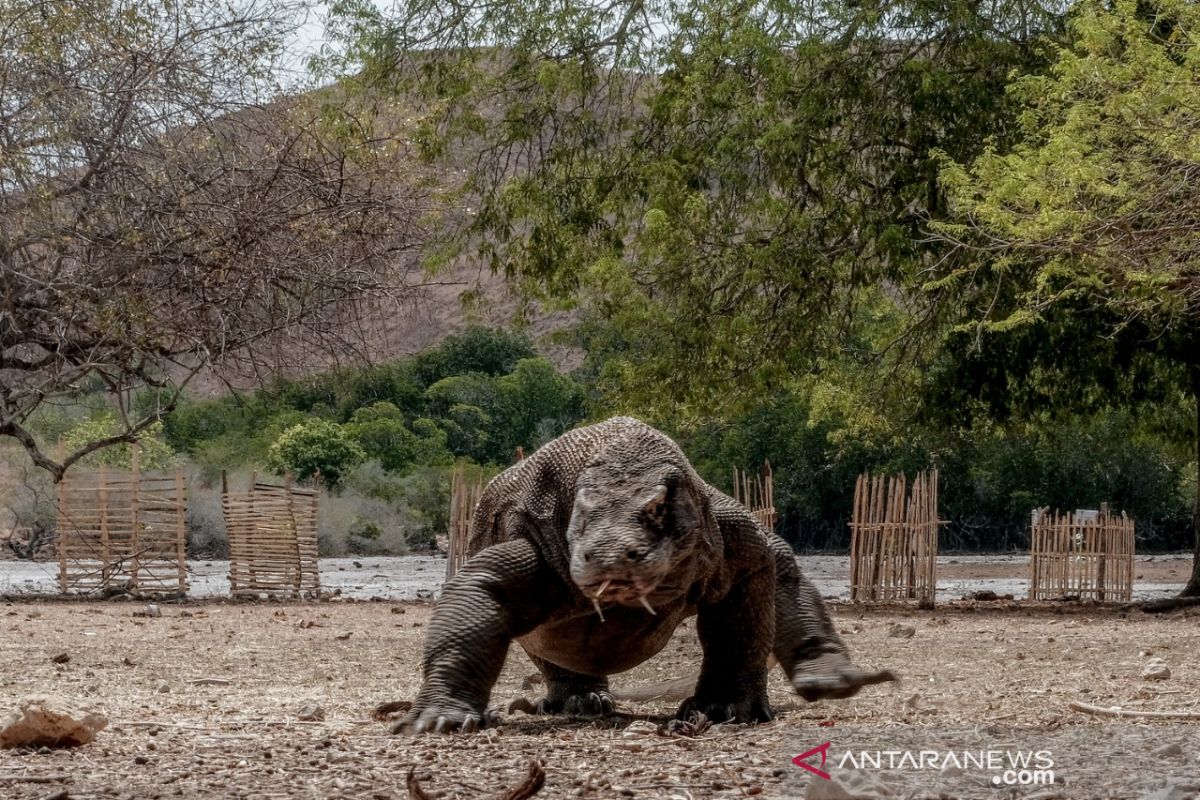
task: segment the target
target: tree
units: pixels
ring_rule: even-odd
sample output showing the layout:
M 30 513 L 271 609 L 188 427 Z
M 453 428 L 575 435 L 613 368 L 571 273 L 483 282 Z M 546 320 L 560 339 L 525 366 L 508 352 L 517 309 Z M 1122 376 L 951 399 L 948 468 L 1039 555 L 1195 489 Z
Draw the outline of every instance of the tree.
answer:
M 314 419 L 307 422 L 293 426 L 282 433 L 270 450 L 268 456 L 268 467 L 280 474 L 289 473 L 300 479 L 318 478 L 331 486 L 336 487 L 351 468 L 364 460 L 365 453 L 338 424 L 318 419 Z
M 354 413 L 349 423 L 343 426 L 350 436 L 369 458 L 377 459 L 382 467 L 388 471 L 401 472 L 411 468 L 421 447 L 420 439 L 406 427 L 404 415 L 394 404 L 384 401 L 360 409 Z
M 1028 372 L 1030 363 L 1068 374 L 1110 402 L 1173 402 L 1188 395 L 1194 416 L 1177 434 L 1191 437 L 1200 471 L 1200 6 L 1180 0 L 1098 2 L 1083 0 L 1071 19 L 1072 44 L 1059 48 L 1049 74 L 1016 80 L 1010 93 L 1024 104 L 1021 140 L 1009 150 L 994 146 L 966 166 L 948 159 L 942 175 L 960 223 L 940 226 L 942 236 L 973 256 L 975 266 L 949 271 L 932 287 L 961 302 L 965 295 L 977 314 L 966 326 L 976 330 L 980 348 L 1014 347 L 1031 357 L 1007 368 L 1027 371 L 1023 383 L 1053 399 L 1052 377 Z M 1183 595 L 1200 597 L 1200 493 L 1194 514 L 1197 560 Z
M 58 479 L 74 461 L 103 446 L 135 440 L 171 407 L 190 378 L 210 365 L 262 367 L 268 348 L 294 357 L 299 343 L 343 350 L 353 343 L 342 333 L 369 296 L 382 303 L 402 286 L 424 201 L 404 172 L 400 135 L 381 135 L 336 88 L 298 97 L 280 97 L 272 80 L 296 5 L 288 0 L 141 2 L 134 0 L 0 0 L 0 131 L 0 433 L 23 444 L 35 463 Z M 112 396 L 119 425 L 113 433 L 84 442 L 58 461 L 29 429 L 43 404 L 67 394 L 103 390 Z M 159 387 L 156 406 L 136 408 L 131 397 L 145 387 Z
M 943 211 L 932 147 L 969 159 L 978 153 L 986 136 L 1012 130 L 1012 106 L 1001 93 L 1011 70 L 1026 71 L 1041 64 L 1035 45 L 1041 32 L 1055 30 L 1059 18 L 1036 0 L 987 5 L 964 0 L 894 0 L 882 3 L 717 0 L 699 4 L 606 0 L 464 2 L 410 0 L 390 19 L 367 2 L 343 0 L 336 19 L 354 74 L 371 86 L 392 86 L 424 115 L 419 139 L 427 156 L 464 166 L 463 211 L 442 255 L 470 255 L 509 277 L 532 299 L 578 304 L 618 326 L 630 347 L 612 358 L 605 378 L 630 403 L 644 408 L 720 410 L 851 349 L 841 331 L 863 302 L 895 301 L 940 247 L 924 234 L 924 220 Z

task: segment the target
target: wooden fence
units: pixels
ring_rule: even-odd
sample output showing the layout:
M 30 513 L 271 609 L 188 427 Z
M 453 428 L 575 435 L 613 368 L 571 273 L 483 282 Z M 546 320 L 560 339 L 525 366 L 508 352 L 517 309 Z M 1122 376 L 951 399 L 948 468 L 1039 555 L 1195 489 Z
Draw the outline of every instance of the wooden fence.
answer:
M 917 474 L 909 487 L 906 476 L 892 477 L 866 474 L 860 475 L 856 483 L 851 529 L 850 581 L 852 601 L 891 602 L 915 599 L 923 605 L 932 604 L 936 593 L 936 559 L 938 547 L 938 472 L 934 470 Z
M 733 499 L 747 507 L 760 525 L 769 531 L 774 532 L 777 515 L 773 500 L 773 471 L 769 461 L 764 463 L 762 470 L 756 476 L 734 468 L 733 473 Z
M 483 471 L 478 471 L 473 479 L 468 477 L 465 464 L 460 463 L 454 467 L 451 478 L 451 487 L 450 510 L 447 532 L 447 559 L 446 580 L 450 580 L 467 558 L 468 543 L 471 518 L 481 496 L 486 483 Z
M 222 475 L 222 503 L 229 539 L 231 593 L 236 597 L 255 596 L 266 594 L 317 595 L 319 590 L 317 530 L 318 512 L 318 490 L 294 486 L 290 480 L 283 486 L 262 483 L 253 476 L 249 492 L 229 492 L 227 477 Z
M 1034 512 L 1031 522 L 1031 565 L 1029 599 L 1038 600 L 1073 598 L 1085 600 L 1128 602 L 1132 600 L 1135 522 L 1123 513 L 1119 516 L 1110 515 L 1106 507 L 1099 512 L 1062 514 L 1042 509 Z
M 57 526 L 56 547 L 59 566 L 59 588 L 63 593 L 123 591 L 143 595 L 184 595 L 188 589 L 185 557 L 187 492 L 182 469 L 176 469 L 173 474 L 143 474 L 140 469 L 139 449 L 134 445 L 131 470 L 101 468 L 71 472 L 56 486 Z

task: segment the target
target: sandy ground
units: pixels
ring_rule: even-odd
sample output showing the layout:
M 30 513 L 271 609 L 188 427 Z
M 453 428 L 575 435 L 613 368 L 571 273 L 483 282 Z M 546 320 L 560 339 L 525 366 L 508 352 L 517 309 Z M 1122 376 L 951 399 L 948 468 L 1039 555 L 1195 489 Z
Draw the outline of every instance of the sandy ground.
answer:
M 14 601 L 0 604 L 0 713 L 21 697 L 48 690 L 102 708 L 112 722 L 93 744 L 69 751 L 0 751 L 0 798 L 406 798 L 405 777 L 412 766 L 433 797 L 491 799 L 519 782 L 532 758 L 546 765 L 545 798 L 870 797 L 1104 797 L 1191 798 L 1200 794 L 1200 726 L 1176 722 L 1102 719 L 1072 711 L 1070 701 L 1143 710 L 1200 711 L 1200 611 L 1158 617 L 1076 606 L 1032 607 L 1003 603 L 943 605 L 933 612 L 834 606 L 838 626 L 861 663 L 897 670 L 902 684 L 870 688 L 851 700 L 805 704 L 793 696 L 777 673 L 770 683 L 777 721 L 753 727 L 719 726 L 692 738 L 656 734 L 675 703 L 623 704 L 620 715 L 603 721 L 507 715 L 501 727 L 470 736 L 397 738 L 369 714 L 375 703 L 416 695 L 420 649 L 431 604 L 339 601 L 313 603 L 162 603 L 160 618 L 141 618 L 142 602 Z M 851 749 L 1044 749 L 1054 757 L 1054 785 L 997 789 L 1000 773 L 956 770 L 890 771 L 844 765 Z M 613 681 L 620 688 L 686 675 L 698 664 L 699 648 L 690 622 L 658 657 Z M 514 648 L 491 700 L 497 707 L 538 693 L 521 685 L 534 670 L 519 648 Z M 830 740 L 828 782 L 792 764 L 791 757 Z M 1152 658 L 1163 658 L 1173 675 L 1157 683 L 1142 678 Z M 320 707 L 324 720 L 299 721 L 306 706 Z
M 320 560 L 320 584 L 327 593 L 337 592 L 346 598 L 398 600 L 431 599 L 439 590 L 447 566 L 444 558 L 432 556 L 325 558 Z M 981 590 L 991 590 L 1000 595 L 1011 594 L 1020 600 L 1028 594 L 1029 557 L 1025 555 L 988 554 L 984 555 L 946 555 L 938 558 L 938 600 L 960 599 Z M 1158 554 L 1136 556 L 1134 594 L 1139 601 L 1177 595 L 1191 573 L 1191 554 Z M 57 593 L 57 564 L 51 560 L 39 562 L 0 560 L 0 596 Z M 847 555 L 811 555 L 799 557 L 798 563 L 824 597 L 837 600 L 849 599 Z M 228 597 L 229 592 L 227 560 L 192 560 L 188 562 L 190 597 L 199 599 Z

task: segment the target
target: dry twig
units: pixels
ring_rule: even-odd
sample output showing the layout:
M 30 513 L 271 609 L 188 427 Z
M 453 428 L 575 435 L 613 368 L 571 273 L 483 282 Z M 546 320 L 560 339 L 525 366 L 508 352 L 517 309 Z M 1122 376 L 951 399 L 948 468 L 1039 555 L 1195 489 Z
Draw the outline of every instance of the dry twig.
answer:
M 1069 707 L 1082 713 L 1098 716 L 1124 718 L 1138 718 L 1184 720 L 1200 720 L 1200 712 L 1176 711 L 1152 711 L 1128 710 L 1115 707 L 1107 707 L 1097 706 L 1076 701 L 1071 701 Z

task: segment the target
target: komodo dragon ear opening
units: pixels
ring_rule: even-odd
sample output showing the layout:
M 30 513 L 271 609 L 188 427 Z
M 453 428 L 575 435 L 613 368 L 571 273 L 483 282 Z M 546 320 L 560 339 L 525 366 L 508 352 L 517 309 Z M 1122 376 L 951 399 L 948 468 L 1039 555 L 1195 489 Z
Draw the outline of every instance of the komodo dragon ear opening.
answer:
M 650 496 L 644 501 L 643 514 L 647 522 L 660 530 L 666 526 L 668 509 L 669 490 L 666 485 L 658 485 Z
M 666 483 L 657 485 L 643 503 L 643 519 L 650 525 L 668 535 L 675 535 L 692 529 L 698 525 L 700 520 L 700 511 L 691 492 L 682 485 L 680 481 L 668 479 Z

